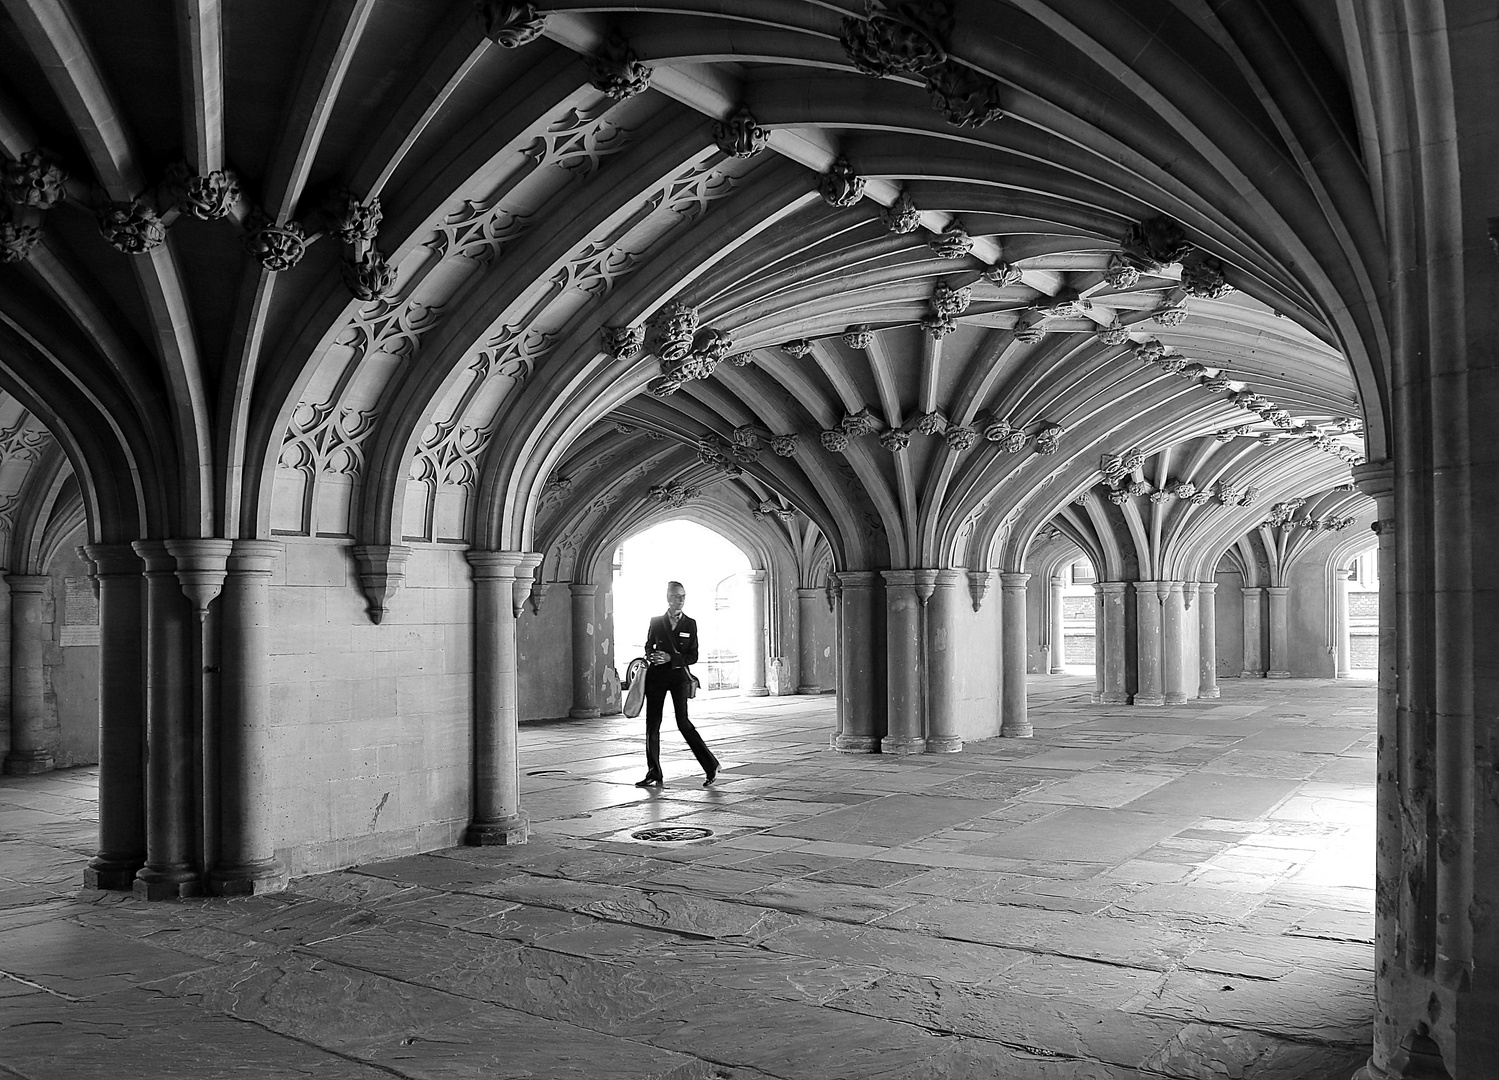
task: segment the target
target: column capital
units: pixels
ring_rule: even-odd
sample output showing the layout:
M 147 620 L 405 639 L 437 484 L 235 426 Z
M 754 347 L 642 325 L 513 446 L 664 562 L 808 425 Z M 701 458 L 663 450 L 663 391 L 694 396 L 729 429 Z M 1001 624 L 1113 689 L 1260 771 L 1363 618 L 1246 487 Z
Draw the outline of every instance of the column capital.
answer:
M 254 574 L 270 575 L 274 570 L 276 563 L 284 553 L 285 545 L 278 541 L 251 539 L 232 540 L 232 547 L 228 559 L 228 573 L 235 576 Z
M 1163 602 L 1167 601 L 1173 593 L 1181 591 L 1181 582 L 1165 580 L 1160 580 L 1155 583 L 1157 597 Z
M 1255 586 L 1249 586 L 1245 587 L 1242 587 L 1240 591 L 1245 596 L 1256 596 L 1263 591 L 1263 587 Z
M 933 574 L 932 583 L 934 588 L 943 589 L 954 589 L 965 579 L 964 571 L 956 569 L 943 569 L 930 572 Z
M 764 583 L 768 578 L 768 572 L 764 569 L 753 569 L 746 573 L 746 577 L 750 582 L 758 584 Z
M 598 587 L 597 583 L 590 583 L 570 582 L 569 587 L 571 595 L 575 598 L 590 598 L 597 595 Z
M 884 570 L 879 572 L 887 586 L 906 587 L 912 587 L 917 583 L 916 570 L 908 569 L 895 569 L 893 570 Z
M 1007 591 L 1024 589 L 1032 574 L 1020 572 L 1002 572 L 1000 575 L 1002 588 Z
M 842 589 L 869 589 L 875 587 L 880 581 L 880 571 L 842 571 L 832 575 Z
M 4 575 L 5 581 L 12 593 L 28 593 L 39 594 L 45 591 L 51 580 L 50 575 L 37 575 L 8 573 Z
M 518 576 L 522 565 L 523 552 L 506 550 L 487 550 L 471 549 L 465 552 L 465 557 L 471 566 L 474 580 L 500 579 L 513 580 Z
M 1109 581 L 1105 582 L 1095 582 L 1096 587 L 1106 595 L 1111 596 L 1121 596 L 1129 583 L 1121 581 Z
M 80 550 L 84 556 L 94 564 L 94 574 L 99 577 L 129 575 L 139 575 L 143 569 L 142 559 L 133 546 L 127 542 L 118 544 L 90 544 L 82 545 Z
M 1351 469 L 1354 485 L 1364 494 L 1377 500 L 1393 497 L 1395 488 L 1393 462 L 1387 460 L 1366 462 Z
M 1265 591 L 1272 596 L 1285 596 L 1289 591 L 1289 587 L 1285 586 L 1266 586 Z
M 1347 582 L 1352 580 L 1356 571 L 1351 568 L 1334 568 L 1334 574 L 1337 580 Z
M 796 591 L 798 598 L 803 600 L 818 599 L 824 599 L 826 594 L 826 587 L 799 587 Z
M 1215 594 L 1219 584 L 1216 582 L 1198 581 L 1196 585 L 1199 595 L 1207 596 Z

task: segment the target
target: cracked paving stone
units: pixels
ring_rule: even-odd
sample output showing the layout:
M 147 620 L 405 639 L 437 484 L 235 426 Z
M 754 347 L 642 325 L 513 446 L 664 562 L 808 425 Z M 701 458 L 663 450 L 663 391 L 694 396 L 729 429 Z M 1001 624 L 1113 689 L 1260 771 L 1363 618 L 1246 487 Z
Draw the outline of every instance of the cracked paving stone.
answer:
M 1172 972 L 1160 989 L 1134 998 L 1124 1008 L 1139 1014 L 1250 1029 L 1290 1038 L 1366 1048 L 1375 1017 L 1371 971 L 1332 972 L 1300 969 L 1284 978 L 1267 980 L 1189 971 Z

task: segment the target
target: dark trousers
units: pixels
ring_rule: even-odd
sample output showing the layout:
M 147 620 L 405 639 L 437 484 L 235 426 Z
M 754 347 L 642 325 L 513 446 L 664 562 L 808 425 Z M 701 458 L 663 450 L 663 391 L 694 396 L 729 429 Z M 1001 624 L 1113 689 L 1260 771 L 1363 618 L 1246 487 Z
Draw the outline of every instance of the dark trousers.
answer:
M 690 720 L 688 714 L 688 675 L 684 669 L 658 666 L 649 669 L 646 676 L 645 691 L 647 778 L 664 779 L 660 761 L 660 733 L 663 717 L 664 699 L 669 691 L 672 697 L 676 721 L 679 730 L 706 775 L 717 766 L 717 761 Z

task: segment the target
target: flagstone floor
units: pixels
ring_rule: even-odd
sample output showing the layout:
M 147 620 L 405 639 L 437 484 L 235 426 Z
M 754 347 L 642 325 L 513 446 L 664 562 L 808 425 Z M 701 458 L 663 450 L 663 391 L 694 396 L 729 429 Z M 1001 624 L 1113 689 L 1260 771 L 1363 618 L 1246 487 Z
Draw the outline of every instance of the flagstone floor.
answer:
M 1005 1080 L 1139 1077 L 1345 1080 L 1366 1059 L 1372 1025 L 1373 689 L 1369 683 L 1225 681 L 1222 699 L 1154 709 L 1087 705 L 1088 680 L 1048 675 L 1030 681 L 1034 740 L 991 739 L 951 756 L 846 756 L 827 750 L 832 698 L 700 699 L 700 727 L 725 767 L 709 790 L 669 722 L 664 737 L 668 786 L 652 793 L 631 786 L 643 773 L 640 722 L 620 718 L 523 725 L 522 770 L 534 841 L 520 848 L 447 850 L 295 881 L 284 895 L 150 904 L 81 888 L 81 869 L 92 844 L 96 769 L 0 780 L 0 1076 L 36 1079 L 308 1077 L 318 1080 L 607 1078 L 693 1080 Z M 698 841 L 643 841 L 632 835 L 653 824 L 712 830 Z

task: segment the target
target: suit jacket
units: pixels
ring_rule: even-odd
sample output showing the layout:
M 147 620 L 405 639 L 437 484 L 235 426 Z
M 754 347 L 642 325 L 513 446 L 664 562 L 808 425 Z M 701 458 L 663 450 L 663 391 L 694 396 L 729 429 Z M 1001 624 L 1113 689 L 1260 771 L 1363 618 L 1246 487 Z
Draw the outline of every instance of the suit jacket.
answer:
M 646 646 L 647 654 L 657 649 L 671 654 L 670 664 L 653 666 L 650 670 L 654 671 L 658 669 L 677 671 L 697 662 L 699 649 L 696 621 L 684 614 L 679 619 L 675 631 L 664 614 L 651 619 Z

